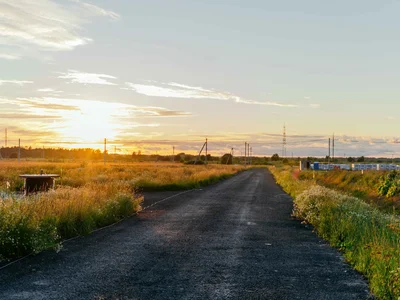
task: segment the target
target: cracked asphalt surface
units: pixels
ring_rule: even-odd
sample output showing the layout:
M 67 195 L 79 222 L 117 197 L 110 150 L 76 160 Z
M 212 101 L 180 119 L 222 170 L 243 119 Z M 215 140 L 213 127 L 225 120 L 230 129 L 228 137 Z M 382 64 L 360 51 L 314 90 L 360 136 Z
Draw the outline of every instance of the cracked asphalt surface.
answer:
M 253 169 L 241 173 L 223 182 L 203 189 L 187 192 L 154 205 L 135 216 L 106 229 L 66 242 L 61 252 L 47 251 L 16 263 L 0 271 L 0 299 L 229 299 L 367 299 L 371 298 L 366 280 L 345 263 L 340 253 L 316 236 L 311 227 L 291 218 L 292 200 L 274 181 L 270 173 L 264 169 Z M 178 193 L 145 193 L 145 207 Z

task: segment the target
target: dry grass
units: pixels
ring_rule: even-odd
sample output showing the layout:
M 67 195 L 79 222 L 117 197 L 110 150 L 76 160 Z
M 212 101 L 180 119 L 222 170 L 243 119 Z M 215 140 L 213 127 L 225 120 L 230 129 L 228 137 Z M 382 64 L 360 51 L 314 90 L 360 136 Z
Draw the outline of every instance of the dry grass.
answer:
M 206 166 L 198 165 L 186 165 L 175 163 L 123 163 L 109 164 L 105 166 L 101 163 L 60 163 L 38 162 L 24 162 L 20 164 L 8 161 L 0 161 L 0 190 L 4 190 L 7 181 L 9 181 L 11 186 L 11 190 L 17 191 L 22 188 L 23 182 L 18 176 L 23 173 L 39 173 L 42 168 L 47 173 L 53 173 L 62 174 L 62 179 L 58 181 L 58 185 L 77 187 L 83 186 L 89 182 L 106 183 L 122 181 L 128 183 L 131 187 L 144 190 L 177 189 L 186 189 L 208 184 L 235 174 L 243 169 L 243 166 L 238 166 L 211 164 Z
M 166 190 L 185 189 L 203 186 L 233 175 L 244 168 L 237 166 L 216 165 L 198 166 L 167 163 L 126 163 L 110 164 L 106 166 L 100 163 L 61 163 L 39 162 L 24 162 L 19 164 L 14 161 L 0 161 L 0 260 L 19 257 L 31 253 L 36 253 L 49 248 L 59 249 L 62 240 L 75 236 L 87 234 L 97 228 L 108 225 L 131 215 L 139 210 L 142 198 L 135 193 L 138 190 Z M 30 174 L 39 173 L 42 168 L 45 173 L 62 174 L 62 178 L 58 179 L 56 190 L 23 197 L 20 192 L 23 186 L 23 180 L 19 178 L 20 174 Z

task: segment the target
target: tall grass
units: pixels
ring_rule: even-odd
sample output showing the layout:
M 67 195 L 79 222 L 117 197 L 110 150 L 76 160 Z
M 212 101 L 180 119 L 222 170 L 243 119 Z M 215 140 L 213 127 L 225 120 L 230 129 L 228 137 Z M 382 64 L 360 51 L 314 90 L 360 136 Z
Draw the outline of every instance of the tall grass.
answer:
M 371 206 L 360 199 L 317 185 L 311 180 L 305 181 L 297 180 L 288 169 L 270 168 L 278 183 L 295 197 L 293 214 L 298 217 L 313 225 L 319 235 L 341 250 L 349 263 L 368 278 L 372 292 L 380 299 L 400 299 L 400 219 L 395 215 L 387 214 Z
M 36 253 L 48 248 L 59 248 L 62 240 L 79 235 L 85 235 L 97 228 L 111 224 L 134 213 L 139 210 L 142 198 L 134 195 L 128 184 L 115 184 L 103 185 L 96 183 L 91 183 L 79 188 L 61 187 L 54 191 L 34 195 L 21 199 L 16 199 L 10 196 L 0 202 L 0 259 L 16 258 L 31 253 Z
M 308 171 L 302 171 L 300 174 L 299 179 L 304 180 L 309 180 L 314 177 L 316 182 L 321 185 L 340 191 L 344 192 L 355 197 L 364 199 L 367 202 L 387 211 L 391 211 L 394 209 L 400 210 L 400 196 L 396 195 L 392 197 L 386 197 L 379 194 L 379 187 L 382 183 L 382 181 L 389 173 L 389 171 L 375 171 L 371 170 L 363 172 L 355 171 L 335 170 L 327 172 L 322 171 L 318 172 Z
M 23 182 L 18 176 L 23 173 L 39 173 L 42 168 L 47 173 L 62 174 L 62 179 L 57 181 L 58 185 L 77 187 L 83 186 L 89 182 L 107 183 L 114 182 L 128 182 L 132 188 L 143 190 L 167 190 L 188 189 L 206 185 L 231 176 L 244 169 L 242 166 L 210 164 L 206 166 L 196 165 L 185 165 L 178 163 L 121 163 L 104 165 L 100 163 L 64 163 L 26 162 L 19 164 L 7 161 L 0 162 L 0 191 L 5 188 L 7 180 L 11 186 L 11 190 L 17 191 L 22 189 Z
M 36 253 L 48 248 L 59 248 L 62 240 L 79 235 L 87 234 L 97 228 L 111 224 L 134 213 L 139 210 L 142 198 L 136 195 L 133 191 L 154 190 L 171 190 L 195 188 L 216 182 L 244 169 L 239 166 L 213 165 L 203 166 L 195 166 L 167 163 L 158 163 L 110 164 L 106 166 L 99 163 L 70 163 L 24 162 L 20 164 L 9 161 L 0 161 L 0 260 L 19 257 L 31 253 Z M 24 197 L 19 194 L 23 186 L 23 181 L 18 175 L 25 173 L 39 173 L 42 168 L 47 173 L 61 174 L 62 178 L 57 181 L 57 188 L 53 191 Z

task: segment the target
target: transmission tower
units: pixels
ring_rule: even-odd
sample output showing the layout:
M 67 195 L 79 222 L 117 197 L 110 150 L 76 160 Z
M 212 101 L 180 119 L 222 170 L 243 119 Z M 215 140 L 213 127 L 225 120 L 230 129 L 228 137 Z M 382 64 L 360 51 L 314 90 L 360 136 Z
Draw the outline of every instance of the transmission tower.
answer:
M 286 125 L 284 124 L 283 130 L 283 134 L 282 149 L 282 157 L 286 157 L 286 147 L 287 143 L 286 134 Z

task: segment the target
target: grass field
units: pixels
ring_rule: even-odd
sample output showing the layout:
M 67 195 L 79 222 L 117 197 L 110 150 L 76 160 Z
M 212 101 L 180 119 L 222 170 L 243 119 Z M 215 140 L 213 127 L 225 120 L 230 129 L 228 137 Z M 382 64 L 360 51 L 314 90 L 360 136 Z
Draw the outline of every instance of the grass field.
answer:
M 400 217 L 396 214 L 389 214 L 373 205 L 368 204 L 362 199 L 319 185 L 317 179 L 308 178 L 308 174 L 303 175 L 291 167 L 269 167 L 278 183 L 282 188 L 294 197 L 294 206 L 293 215 L 313 225 L 318 234 L 342 251 L 347 261 L 368 278 L 372 292 L 380 299 L 400 299 Z M 335 188 L 345 190 L 347 186 L 343 185 Z M 334 176 L 333 172 L 328 176 Z
M 30 253 L 36 253 L 49 248 L 58 249 L 61 245 L 61 241 L 78 235 L 85 235 L 97 228 L 108 225 L 131 215 L 140 210 L 141 197 L 139 192 L 145 190 L 172 190 L 196 188 L 210 184 L 229 177 L 242 170 L 241 166 L 214 165 L 198 166 L 168 163 L 116 163 L 105 166 L 101 163 L 62 163 L 40 162 L 24 162 L 19 164 L 14 161 L 0 161 L 0 260 L 20 257 Z M 39 193 L 25 197 L 21 195 L 23 180 L 19 178 L 19 174 L 37 174 L 41 170 L 48 174 L 53 173 L 63 175 L 57 181 L 55 190 L 45 193 Z
M 382 184 L 389 173 L 388 171 L 366 171 L 362 173 L 359 171 L 354 171 L 336 170 L 327 172 L 323 171 L 320 172 L 306 171 L 301 172 L 298 177 L 299 180 L 311 180 L 314 178 L 317 184 L 346 193 L 352 196 L 363 199 L 364 201 L 388 212 L 392 212 L 394 210 L 400 211 L 400 194 L 396 194 L 392 196 L 382 196 L 379 191 L 379 188 Z

